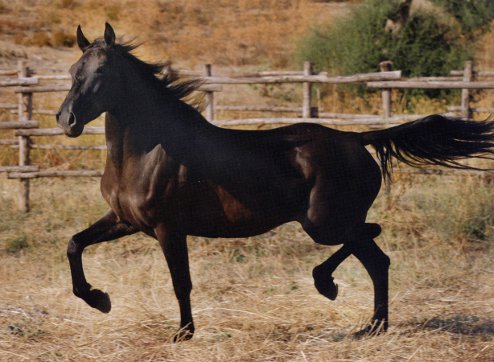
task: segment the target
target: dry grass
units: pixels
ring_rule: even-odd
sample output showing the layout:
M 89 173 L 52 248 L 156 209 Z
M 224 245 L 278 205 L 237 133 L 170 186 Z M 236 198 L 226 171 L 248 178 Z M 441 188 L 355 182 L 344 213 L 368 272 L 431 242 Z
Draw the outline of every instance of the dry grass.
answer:
M 88 279 L 93 285 L 109 292 L 113 302 L 113 311 L 106 316 L 92 309 L 72 295 L 70 277 L 65 255 L 66 240 L 74 233 L 85 228 L 107 209 L 98 193 L 98 180 L 38 180 L 34 182 L 33 212 L 29 217 L 14 213 L 13 189 L 17 183 L 1 179 L 0 186 L 0 237 L 4 250 L 0 252 L 0 360 L 119 360 L 132 361 L 155 360 L 178 361 L 323 361 L 352 360 L 383 361 L 492 360 L 494 356 L 494 271 L 492 267 L 494 234 L 492 218 L 494 211 L 492 186 L 476 178 L 426 178 L 398 179 L 389 198 L 380 197 L 369 218 L 381 221 L 385 231 L 378 240 L 392 259 L 390 298 L 391 327 L 388 334 L 354 341 L 350 335 L 370 317 L 372 306 L 372 288 L 364 269 L 353 257 L 344 262 L 335 274 L 341 290 L 338 299 L 332 303 L 316 293 L 310 273 L 311 268 L 331 254 L 332 248 L 317 246 L 293 223 L 261 236 L 245 239 L 216 240 L 190 237 L 189 244 L 194 289 L 192 298 L 197 331 L 193 341 L 173 345 L 169 340 L 178 324 L 178 309 L 164 259 L 156 242 L 140 235 L 89 248 L 84 259 Z M 472 225 L 483 230 L 482 241 L 479 233 L 472 232 Z M 477 221 L 483 218 L 490 219 L 480 227 Z
M 111 294 L 114 310 L 105 316 L 72 295 L 69 270 L 65 255 L 66 242 L 70 236 L 86 227 L 106 211 L 96 179 L 33 180 L 33 212 L 28 216 L 14 212 L 17 182 L 0 178 L 0 360 L 65 360 L 262 361 L 404 361 L 494 361 L 494 246 L 494 187 L 475 177 L 397 177 L 390 197 L 380 196 L 369 218 L 382 224 L 385 231 L 377 241 L 391 257 L 390 304 L 391 329 L 386 335 L 356 341 L 350 334 L 366 323 L 372 312 L 372 288 L 366 272 L 353 257 L 343 263 L 335 274 L 341 293 L 334 303 L 316 293 L 310 271 L 336 249 L 315 245 L 295 224 L 288 224 L 262 236 L 245 239 L 216 240 L 190 237 L 189 242 L 194 289 L 192 298 L 197 331 L 193 341 L 174 345 L 169 340 L 178 324 L 178 310 L 165 261 L 156 242 L 140 235 L 88 248 L 84 261 L 89 282 Z M 136 1 L 108 1 L 46 0 L 38 1 L 0 2 L 0 31 L 5 38 L 17 36 L 19 43 L 27 42 L 34 29 L 52 34 L 83 24 L 89 37 L 100 36 L 103 22 L 108 19 L 121 33 L 138 35 L 140 40 L 151 39 L 140 51 L 146 59 L 157 60 L 170 57 L 187 66 L 204 62 L 233 65 L 255 64 L 256 68 L 290 65 L 290 52 L 294 40 L 308 24 L 330 14 L 324 4 L 301 1 L 219 1 L 215 11 L 202 11 L 204 2 L 193 0 L 185 2 L 157 1 L 142 2 L 141 11 L 133 11 Z M 100 168 L 104 153 L 50 151 L 33 151 L 33 163 L 62 168 Z M 299 94 L 289 89 L 247 87 L 239 92 L 217 97 L 220 103 L 249 100 L 254 104 L 299 104 Z M 341 98 L 343 93 L 334 93 L 323 104 L 327 111 L 377 113 L 379 97 L 356 101 Z M 65 71 L 79 52 L 54 52 L 61 62 L 41 58 L 39 65 L 53 66 Z M 36 97 L 36 108 L 56 108 L 64 95 Z M 0 154 L 0 165 L 16 162 L 15 153 L 5 147 Z M 442 102 L 418 104 L 425 113 L 441 110 Z M 45 127 L 53 126 L 53 118 L 38 118 Z M 19 46 L 15 52 L 34 52 L 33 48 Z M 92 138 L 80 139 L 76 143 L 102 141 Z M 489 54 L 491 42 L 487 40 L 485 54 Z M 492 66 L 487 56 L 481 65 Z M 37 142 L 58 142 L 51 138 Z M 396 98 L 397 111 L 403 108 Z M 30 16 L 38 8 L 39 16 Z
M 208 62 L 218 65 L 238 65 L 253 64 L 257 66 L 264 64 L 281 67 L 292 64 L 291 53 L 300 35 L 309 26 L 346 11 L 347 5 L 332 5 L 304 0 L 245 1 L 222 0 L 206 4 L 200 0 L 177 1 L 140 1 L 130 0 L 120 1 L 114 0 L 100 1 L 55 0 L 2 2 L 0 9 L 0 32 L 3 36 L 15 38 L 15 42 L 20 45 L 41 46 L 53 46 L 57 47 L 72 44 L 76 25 L 81 24 L 90 37 L 102 36 L 104 21 L 110 21 L 119 34 L 131 34 L 147 42 L 142 51 L 145 54 L 159 55 L 162 59 L 170 57 L 185 64 L 192 65 Z

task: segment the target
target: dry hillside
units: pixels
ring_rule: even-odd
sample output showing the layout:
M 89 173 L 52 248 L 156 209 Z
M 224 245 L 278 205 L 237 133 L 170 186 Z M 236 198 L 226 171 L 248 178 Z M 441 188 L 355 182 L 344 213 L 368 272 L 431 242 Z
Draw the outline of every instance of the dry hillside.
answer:
M 102 35 L 104 21 L 109 21 L 120 34 L 127 34 L 126 40 L 136 38 L 138 42 L 145 42 L 140 52 L 154 60 L 165 58 L 190 66 L 206 62 L 230 66 L 247 65 L 282 67 L 292 63 L 291 52 L 303 30 L 331 17 L 341 15 L 348 7 L 347 3 L 332 3 L 303 0 L 275 0 L 267 1 L 221 0 L 206 4 L 198 0 L 178 1 L 92 0 L 88 1 L 74 0 L 44 0 L 34 1 L 24 0 L 15 2 L 1 1 L 0 9 L 1 56 L 5 59 L 24 54 L 35 60 L 41 60 L 44 64 L 49 61 L 69 61 L 73 56 L 67 52 L 66 46 L 74 42 L 75 27 L 80 24 L 90 38 Z

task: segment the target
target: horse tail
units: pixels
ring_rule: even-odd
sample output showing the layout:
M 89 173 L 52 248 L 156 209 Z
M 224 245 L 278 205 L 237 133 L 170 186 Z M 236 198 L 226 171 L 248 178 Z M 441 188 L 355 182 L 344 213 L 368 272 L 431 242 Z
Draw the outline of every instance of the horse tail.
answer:
M 393 157 L 406 164 L 415 167 L 421 167 L 427 165 L 437 165 L 459 169 L 485 170 L 459 163 L 458 160 L 470 157 L 475 157 L 494 160 L 494 120 L 476 121 L 466 120 L 438 115 L 430 115 L 430 116 L 383 130 L 364 132 L 359 134 L 363 145 L 371 145 L 375 150 L 381 165 L 384 179 L 392 174 L 392 161 Z

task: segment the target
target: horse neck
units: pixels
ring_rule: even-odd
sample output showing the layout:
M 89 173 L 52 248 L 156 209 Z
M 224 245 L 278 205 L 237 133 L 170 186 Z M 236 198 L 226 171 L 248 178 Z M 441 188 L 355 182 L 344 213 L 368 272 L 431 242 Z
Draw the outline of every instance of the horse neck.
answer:
M 212 136 L 217 128 L 208 123 L 197 111 L 172 95 L 167 96 L 162 94 L 156 89 L 149 85 L 146 81 L 137 79 L 132 81 L 126 89 L 123 98 L 115 109 L 107 114 L 106 121 L 106 136 L 109 153 L 109 158 L 117 167 L 121 167 L 123 162 L 129 157 L 138 156 L 149 151 L 158 145 L 162 145 L 168 155 L 177 160 L 190 159 L 190 153 L 194 152 L 193 159 L 204 147 L 203 142 L 199 141 Z M 201 152 L 209 152 L 205 149 Z

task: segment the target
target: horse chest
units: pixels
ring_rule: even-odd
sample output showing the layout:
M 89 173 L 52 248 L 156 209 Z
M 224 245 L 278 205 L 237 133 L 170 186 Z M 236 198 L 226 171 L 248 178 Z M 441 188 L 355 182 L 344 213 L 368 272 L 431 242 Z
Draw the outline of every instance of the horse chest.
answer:
M 130 224 L 143 230 L 156 227 L 159 221 L 159 217 L 170 193 L 174 193 L 176 186 L 176 182 L 174 179 L 162 180 L 157 184 L 156 179 L 144 173 L 131 177 L 122 177 L 115 183 L 115 178 L 109 175 L 102 178 L 101 187 L 102 193 L 105 199 L 112 209 L 120 219 Z

